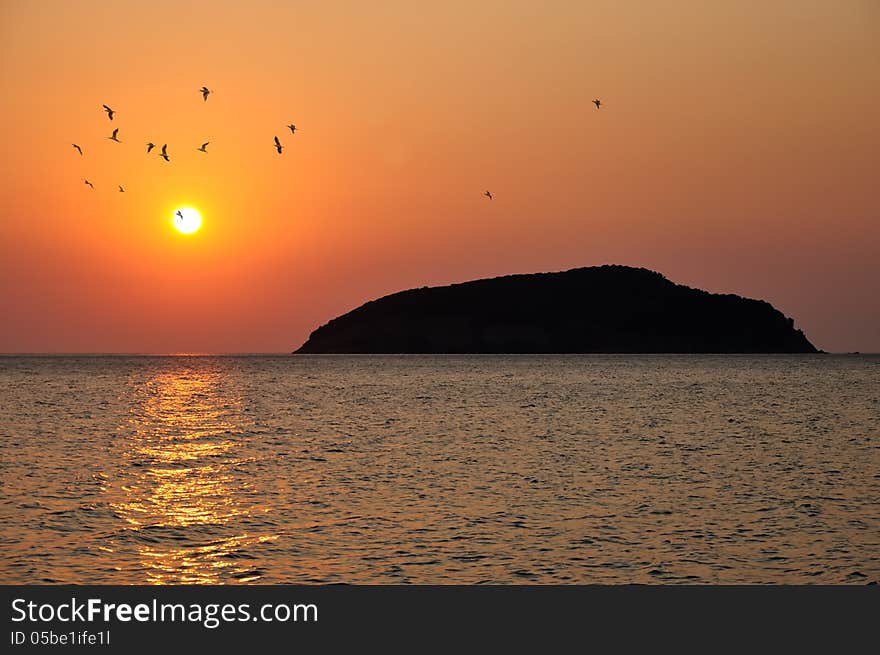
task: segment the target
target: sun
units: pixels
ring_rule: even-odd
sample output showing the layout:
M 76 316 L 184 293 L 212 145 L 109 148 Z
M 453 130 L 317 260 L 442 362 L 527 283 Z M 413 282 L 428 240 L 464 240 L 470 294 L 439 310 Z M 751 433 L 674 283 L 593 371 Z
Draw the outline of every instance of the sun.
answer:
M 172 219 L 174 227 L 181 233 L 186 234 L 192 234 L 199 230 L 202 224 L 202 218 L 200 213 L 197 209 L 190 207 L 181 207 L 174 210 Z

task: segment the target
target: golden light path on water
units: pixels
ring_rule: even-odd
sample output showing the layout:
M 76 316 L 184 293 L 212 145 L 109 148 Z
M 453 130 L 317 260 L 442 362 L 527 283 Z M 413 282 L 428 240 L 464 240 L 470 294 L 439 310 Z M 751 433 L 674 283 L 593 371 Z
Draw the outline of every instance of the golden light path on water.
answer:
M 241 481 L 234 480 L 231 470 L 244 463 L 235 435 L 240 435 L 244 424 L 238 399 L 223 393 L 221 374 L 215 371 L 176 368 L 169 372 L 157 374 L 143 384 L 143 402 L 132 414 L 129 427 L 133 436 L 123 457 L 137 473 L 120 488 L 122 498 L 109 504 L 126 522 L 140 540 L 139 553 L 147 582 L 154 584 L 216 584 L 233 579 L 239 582 L 253 582 L 261 577 L 249 560 L 236 557 L 254 544 L 278 539 L 278 535 L 253 535 L 241 530 L 242 519 L 255 510 L 242 502 L 246 489 Z M 194 532 L 203 538 L 193 543 Z

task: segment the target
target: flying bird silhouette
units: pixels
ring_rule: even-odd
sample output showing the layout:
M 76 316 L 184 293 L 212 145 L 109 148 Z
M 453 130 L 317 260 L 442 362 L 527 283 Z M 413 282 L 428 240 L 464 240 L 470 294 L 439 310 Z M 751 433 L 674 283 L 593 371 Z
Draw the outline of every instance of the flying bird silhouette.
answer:
M 112 122 L 115 112 L 110 107 L 105 104 L 103 105 L 102 105 L 104 110 L 107 112 L 109 118 Z
M 277 136 L 274 137 L 274 142 L 276 150 L 280 154 L 282 153 L 283 147 L 279 140 Z
M 184 217 L 181 210 L 177 210 L 175 213 L 175 215 L 179 217 L 182 221 L 184 218 Z
M 206 147 L 208 146 L 210 142 L 206 142 L 202 144 L 198 150 L 202 152 L 207 153 Z
M 591 101 L 596 105 L 597 109 L 600 109 L 601 105 L 601 100 L 597 99 Z
M 208 96 L 211 92 L 207 87 L 203 86 L 200 90 L 200 91 L 203 96 L 203 100 L 207 102 Z
M 119 128 L 115 128 L 112 133 L 112 134 L 108 139 L 112 140 L 118 143 L 121 143 L 117 137 L 117 134 L 119 130 Z
M 119 192 L 125 192 L 125 190 L 123 186 L 122 185 L 118 185 Z
M 163 158 L 166 162 L 170 160 L 166 152 L 167 144 L 163 144 L 160 155 L 159 156 Z
M 92 183 L 89 180 L 85 179 L 84 182 L 86 186 L 87 184 L 90 188 L 94 189 L 94 187 Z
M 148 155 L 151 151 L 155 146 L 156 145 L 151 142 L 149 142 L 146 144 L 147 150 Z
M 290 130 L 292 134 L 295 134 L 297 128 L 295 124 L 290 124 L 286 126 L 290 129 Z
M 72 144 L 73 148 L 75 148 L 82 157 L 83 154 L 82 149 L 76 144 Z
M 487 190 L 483 195 L 487 197 L 491 200 L 493 199 L 493 196 L 490 191 Z

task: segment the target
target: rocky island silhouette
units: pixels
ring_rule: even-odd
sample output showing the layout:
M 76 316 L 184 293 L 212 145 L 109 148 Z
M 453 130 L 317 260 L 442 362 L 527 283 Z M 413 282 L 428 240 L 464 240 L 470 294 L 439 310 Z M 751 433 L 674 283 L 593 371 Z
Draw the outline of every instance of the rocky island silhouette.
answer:
M 578 353 L 820 353 L 791 319 L 765 301 L 728 294 L 716 294 L 674 283 L 656 271 L 619 265 L 605 265 L 558 272 L 512 275 L 437 287 L 425 287 L 398 292 L 369 302 L 318 327 L 295 353 L 303 354 Z

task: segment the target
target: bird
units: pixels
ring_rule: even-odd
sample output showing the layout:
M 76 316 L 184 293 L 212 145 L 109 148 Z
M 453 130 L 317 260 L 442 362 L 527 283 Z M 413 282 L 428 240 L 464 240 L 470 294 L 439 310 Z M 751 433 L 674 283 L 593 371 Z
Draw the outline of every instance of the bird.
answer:
M 123 186 L 122 185 L 118 185 L 119 192 L 125 192 L 125 190 Z
M 493 199 L 493 196 L 490 191 L 487 190 L 483 195 L 487 197 L 491 200 Z
M 112 134 L 108 139 L 112 140 L 118 143 L 121 143 L 117 137 L 117 134 L 119 130 L 119 128 L 115 128 L 112 133 Z
M 202 144 L 198 150 L 202 152 L 207 153 L 206 147 L 208 146 L 210 142 L 206 142 Z
M 207 102 L 208 95 L 212 92 L 205 86 L 203 86 L 200 90 L 200 91 L 203 96 L 203 100 Z
M 84 182 L 86 186 L 87 184 L 90 188 L 94 189 L 94 187 L 92 183 L 89 180 L 85 179 Z
M 290 130 L 292 134 L 295 134 L 297 128 L 295 124 L 290 124 L 286 126 L 290 129 Z
M 277 136 L 276 137 L 275 135 L 274 140 L 275 147 L 278 153 L 281 154 L 282 152 L 283 147 L 279 140 Z
M 181 210 L 177 210 L 174 214 L 182 220 L 184 219 L 184 217 Z
M 156 145 L 151 142 L 148 142 L 146 145 L 147 149 L 147 153 L 150 153 L 151 151 L 155 146 Z
M 108 106 L 104 103 L 103 108 L 107 113 L 110 121 L 111 120 L 112 121 L 115 112 Z
M 72 144 L 73 148 L 75 148 L 82 157 L 83 154 L 82 149 L 76 144 Z
M 597 109 L 600 109 L 601 105 L 601 100 L 597 99 L 594 99 L 592 102 L 596 105 Z
M 166 162 L 170 160 L 166 152 L 167 144 L 163 144 L 160 155 L 159 156 L 163 158 Z

